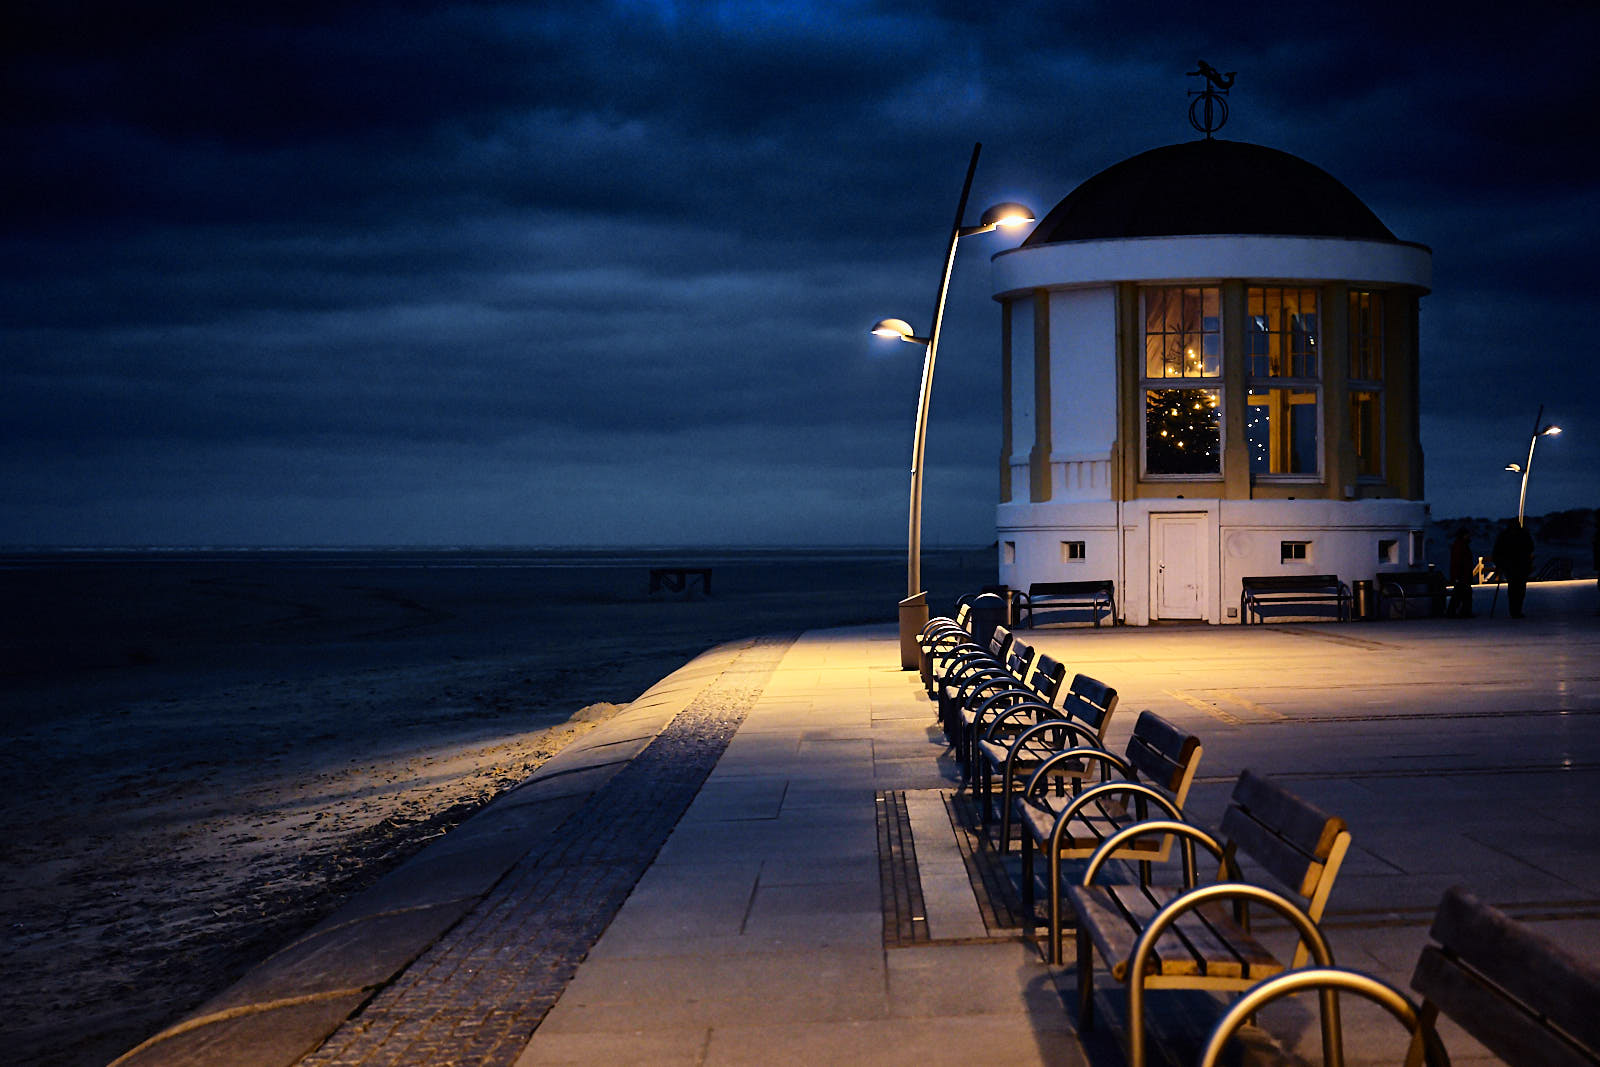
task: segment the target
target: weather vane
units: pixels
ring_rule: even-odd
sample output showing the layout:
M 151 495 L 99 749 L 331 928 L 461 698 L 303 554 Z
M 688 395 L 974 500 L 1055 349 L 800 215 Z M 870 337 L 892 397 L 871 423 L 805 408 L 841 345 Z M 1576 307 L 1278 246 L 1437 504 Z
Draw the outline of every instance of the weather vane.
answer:
M 1227 122 L 1228 114 L 1227 95 L 1235 80 L 1236 72 L 1221 73 L 1203 59 L 1198 61 L 1198 69 L 1187 75 L 1204 77 L 1206 84 L 1202 90 L 1189 90 L 1188 95 L 1194 98 L 1189 106 L 1188 115 L 1191 125 L 1208 139 Z

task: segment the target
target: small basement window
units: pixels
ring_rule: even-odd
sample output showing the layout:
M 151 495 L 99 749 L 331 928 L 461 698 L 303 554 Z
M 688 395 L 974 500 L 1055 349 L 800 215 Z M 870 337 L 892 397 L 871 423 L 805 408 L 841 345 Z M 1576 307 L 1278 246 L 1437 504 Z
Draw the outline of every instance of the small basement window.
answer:
M 1307 541 L 1281 541 L 1280 552 L 1281 563 L 1292 563 L 1305 562 L 1309 559 L 1311 542 Z
M 1062 541 L 1061 546 L 1061 556 L 1062 562 L 1083 562 L 1086 558 L 1086 543 L 1082 541 Z
M 1001 563 L 1008 566 L 1016 564 L 1016 545 L 1014 541 L 1003 541 L 1001 544 Z
M 1378 563 L 1383 564 L 1396 564 L 1400 563 L 1399 554 L 1399 540 L 1395 538 L 1381 538 L 1378 542 Z

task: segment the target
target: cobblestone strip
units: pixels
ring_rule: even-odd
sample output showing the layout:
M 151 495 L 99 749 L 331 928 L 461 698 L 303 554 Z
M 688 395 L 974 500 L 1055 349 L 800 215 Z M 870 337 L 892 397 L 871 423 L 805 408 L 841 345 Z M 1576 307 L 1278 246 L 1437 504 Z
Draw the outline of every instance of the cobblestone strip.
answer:
M 876 797 L 877 824 L 883 921 L 883 940 L 886 948 L 897 948 L 927 942 L 930 938 L 909 814 L 903 790 L 880 791 Z
M 512 1064 L 687 809 L 794 638 L 789 637 L 756 640 L 634 759 L 561 824 L 551 847 L 523 859 L 451 930 L 302 1063 L 302 1067 L 350 1067 L 385 1064 Z

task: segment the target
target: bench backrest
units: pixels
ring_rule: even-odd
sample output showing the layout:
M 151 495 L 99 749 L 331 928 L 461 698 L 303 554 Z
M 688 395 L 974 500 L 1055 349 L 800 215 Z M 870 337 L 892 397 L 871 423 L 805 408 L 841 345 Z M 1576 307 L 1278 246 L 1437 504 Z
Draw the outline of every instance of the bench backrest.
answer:
M 1306 911 L 1313 921 L 1320 921 L 1326 901 L 1352 838 L 1342 819 L 1328 815 L 1287 790 L 1247 769 L 1241 773 L 1220 826 L 1231 847 L 1251 858 L 1304 901 Z M 1306 948 L 1302 942 L 1296 949 L 1294 968 L 1305 962 Z
M 1059 595 L 1076 595 L 1102 593 L 1110 596 L 1115 586 L 1112 579 L 1073 581 L 1032 583 L 1029 587 L 1029 597 Z
M 1053 703 L 1060 694 L 1065 677 L 1065 665 L 1040 652 L 1035 658 L 1026 682 L 1028 688 L 1039 694 L 1048 703 Z
M 1103 739 L 1118 700 L 1118 695 L 1115 689 L 1087 675 L 1076 674 L 1060 707 L 1063 713 L 1082 722 L 1098 736 Z
M 1027 678 L 1035 657 L 1034 647 L 1019 639 L 1014 639 L 1010 649 L 1005 658 L 1005 664 L 1007 671 L 1020 681 Z
M 1181 729 L 1149 709 L 1140 713 L 1126 750 L 1127 761 L 1135 768 L 1141 780 L 1171 795 L 1176 807 L 1181 811 L 1196 773 L 1203 750 L 1197 736 Z
M 1439 944 L 1424 948 L 1411 981 L 1412 988 L 1501 1058 L 1513 1063 L 1592 1065 L 1600 1060 L 1600 967 L 1567 952 L 1561 946 L 1483 902 L 1458 886 L 1445 892 L 1430 933 Z
M 989 653 L 994 660 L 999 663 L 1005 663 L 1007 655 L 1015 639 L 1013 634 L 1005 625 L 1000 625 L 995 628 L 989 643 Z
M 1241 578 L 1242 588 L 1248 592 L 1289 592 L 1310 589 L 1321 589 L 1338 590 L 1343 585 L 1337 575 L 1318 574 L 1320 575 L 1302 575 L 1249 576 Z

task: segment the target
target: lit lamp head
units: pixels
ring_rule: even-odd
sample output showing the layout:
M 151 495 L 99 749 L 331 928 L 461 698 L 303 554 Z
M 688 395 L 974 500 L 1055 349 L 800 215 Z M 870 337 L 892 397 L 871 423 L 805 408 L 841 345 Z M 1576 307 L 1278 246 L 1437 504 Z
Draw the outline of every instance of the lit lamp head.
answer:
M 1556 425 L 1548 425 L 1540 431 L 1540 436 L 1554 436 L 1558 435 L 1562 432 L 1560 427 Z
M 1521 464 L 1513 462 L 1506 465 L 1504 469 L 1509 472 L 1517 473 L 1521 474 L 1523 469 Z
M 928 338 L 916 336 L 911 326 L 904 320 L 896 318 L 887 318 L 878 321 L 870 330 L 873 335 L 884 338 L 901 340 L 912 343 L 926 345 L 930 343 Z
M 984 212 L 981 221 L 983 225 L 990 227 L 1013 227 L 1027 224 L 1035 221 L 1035 214 L 1024 205 L 1012 202 L 996 204 Z
M 1013 202 L 1006 202 L 992 206 L 982 214 L 979 225 L 962 228 L 959 232 L 962 237 L 988 232 L 997 228 L 1010 228 L 1028 224 L 1035 221 L 1035 216 L 1031 209 L 1021 204 Z

